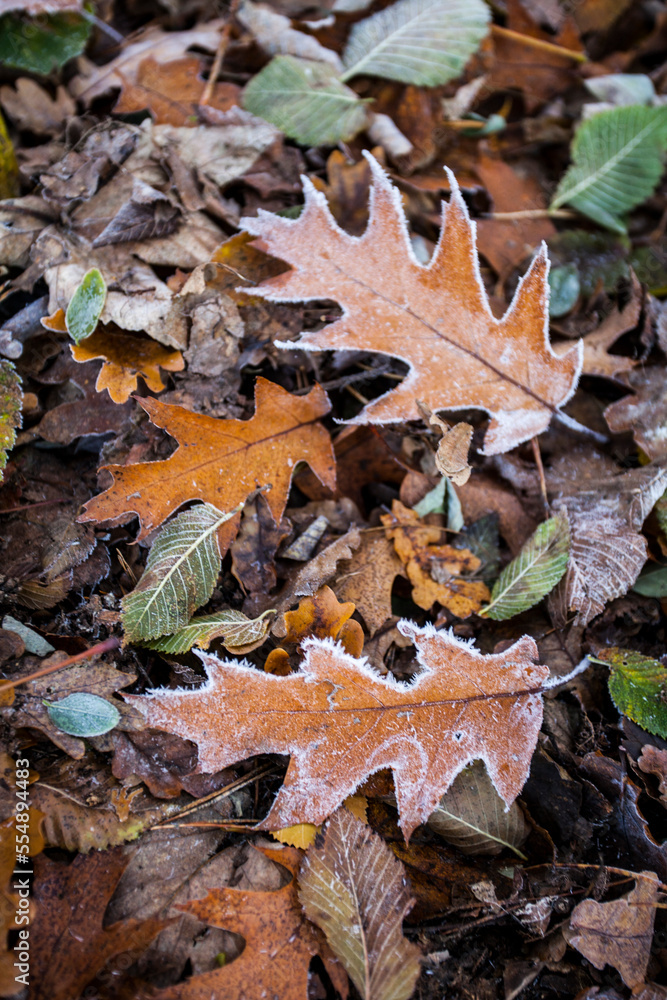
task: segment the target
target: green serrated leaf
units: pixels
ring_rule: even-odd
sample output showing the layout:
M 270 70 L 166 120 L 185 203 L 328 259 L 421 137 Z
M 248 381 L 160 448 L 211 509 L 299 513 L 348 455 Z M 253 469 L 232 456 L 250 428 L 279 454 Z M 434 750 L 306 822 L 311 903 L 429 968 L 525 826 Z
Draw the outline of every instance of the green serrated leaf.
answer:
M 565 512 L 561 511 L 557 515 L 542 523 L 526 543 L 517 557 L 504 569 L 493 588 L 490 604 L 481 611 L 481 615 L 499 621 L 509 619 L 535 605 L 555 587 L 565 573 L 568 562 L 570 542 L 569 526 Z
M 244 108 L 278 127 L 284 134 L 305 145 L 332 145 L 351 139 L 366 126 L 368 115 L 365 102 L 341 82 L 332 66 L 288 56 L 277 56 L 246 86 L 243 97 Z
M 22 418 L 22 403 L 23 397 L 21 380 L 12 363 L 3 359 L 0 363 L 0 483 L 2 480 L 7 460 L 7 454 L 14 445 L 16 437 L 16 429 L 21 426 Z
M 77 12 L 66 12 L 39 16 L 39 20 L 12 13 L 0 17 L 0 66 L 46 76 L 83 52 L 91 30 L 91 21 Z
M 68 332 L 76 344 L 91 335 L 96 328 L 105 305 L 107 290 L 106 283 L 101 273 L 96 267 L 87 272 L 71 298 L 67 310 L 65 319 Z
M 610 666 L 609 687 L 610 695 L 619 711 L 647 731 L 662 738 L 667 738 L 667 668 L 660 661 L 631 650 L 611 648 L 599 654 L 597 658 Z
M 438 86 L 460 76 L 469 58 L 479 47 L 487 32 L 490 15 L 487 5 L 481 0 L 399 0 L 394 4 L 353 26 L 343 57 L 345 71 L 342 77 L 344 81 L 361 74 L 386 78 L 420 86 Z
M 223 513 L 210 504 L 201 504 L 181 513 L 159 533 L 151 549 L 144 573 L 134 591 L 122 599 L 122 621 L 128 641 L 144 642 L 177 632 L 189 623 L 194 611 L 208 601 L 213 591 L 220 569 L 221 557 L 217 534 L 219 527 L 237 513 L 243 504 L 228 513 Z
M 667 107 L 648 107 L 641 105 L 629 105 L 602 112 L 583 122 L 577 131 L 571 149 L 572 163 L 561 181 L 551 205 L 552 209 L 568 204 L 606 228 L 618 233 L 627 232 L 623 216 L 650 196 L 661 178 L 664 166 L 664 156 L 667 145 Z
M 120 712 L 110 701 L 96 695 L 81 692 L 71 694 L 57 703 L 43 702 L 47 707 L 48 715 L 55 726 L 69 735 L 81 737 L 90 737 L 105 734 L 114 728 L 120 720 Z
M 252 620 L 239 611 L 227 609 L 212 614 L 193 619 L 175 634 L 145 643 L 148 647 L 157 651 L 175 654 L 185 653 L 195 646 L 206 650 L 214 639 L 221 638 L 226 649 L 231 652 L 242 654 L 249 652 L 264 641 L 270 624 L 268 617 L 274 610 L 266 611 L 256 619 Z

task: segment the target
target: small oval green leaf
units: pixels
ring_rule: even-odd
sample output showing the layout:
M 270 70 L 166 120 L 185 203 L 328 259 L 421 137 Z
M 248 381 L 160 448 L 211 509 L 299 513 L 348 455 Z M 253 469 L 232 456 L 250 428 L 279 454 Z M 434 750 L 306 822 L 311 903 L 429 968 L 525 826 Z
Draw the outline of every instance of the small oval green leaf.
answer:
M 60 730 L 72 736 L 87 737 L 102 735 L 113 729 L 120 720 L 120 712 L 110 701 L 93 694 L 80 692 L 69 695 L 57 703 L 45 702 L 50 719 Z
M 66 312 L 66 326 L 71 337 L 77 344 L 95 331 L 105 305 L 107 290 L 105 281 L 101 273 L 96 267 L 87 272 L 72 296 Z

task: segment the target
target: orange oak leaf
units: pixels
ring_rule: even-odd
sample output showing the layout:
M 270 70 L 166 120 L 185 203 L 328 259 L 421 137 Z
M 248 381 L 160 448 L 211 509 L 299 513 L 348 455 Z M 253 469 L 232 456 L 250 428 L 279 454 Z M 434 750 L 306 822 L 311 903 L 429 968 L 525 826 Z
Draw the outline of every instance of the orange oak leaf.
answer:
M 242 998 L 246 1000 L 266 1000 L 271 997 L 278 997 L 282 1000 L 307 1000 L 309 964 L 313 956 L 320 955 L 333 984 L 344 999 L 348 993 L 348 979 L 343 967 L 333 955 L 322 933 L 306 919 L 298 899 L 296 876 L 303 856 L 302 852 L 291 847 L 278 848 L 262 848 L 262 853 L 288 870 L 292 878 L 285 886 L 275 891 L 250 892 L 232 888 L 211 889 L 205 898 L 178 905 L 178 909 L 195 916 L 208 924 L 242 935 L 246 941 L 242 954 L 228 965 L 199 975 L 161 992 L 156 1000 L 209 1000 L 213 997 Z
M 424 523 L 415 511 L 394 500 L 391 514 L 380 516 L 388 538 L 393 540 L 396 553 L 405 567 L 405 572 L 413 587 L 412 598 L 419 607 L 429 610 L 436 601 L 462 619 L 480 610 L 483 601 L 491 599 L 488 589 L 482 581 L 463 578 L 462 574 L 474 572 L 481 566 L 480 559 L 467 549 L 458 549 L 446 544 L 436 544 L 445 533 L 438 526 Z
M 180 351 L 170 349 L 153 340 L 143 339 L 123 333 L 98 328 L 94 333 L 77 344 L 71 344 L 70 349 L 75 362 L 83 363 L 100 358 L 105 361 L 96 381 L 96 391 L 103 392 L 106 388 L 113 402 L 120 404 L 126 402 L 137 387 L 137 379 L 141 375 L 150 391 L 160 393 L 165 387 L 159 371 L 159 367 L 172 372 L 184 370 L 184 361 Z
M 347 653 L 353 656 L 361 656 L 364 644 L 364 633 L 360 623 L 350 618 L 356 609 L 353 602 L 340 603 L 332 589 L 324 585 L 312 596 L 303 597 L 296 610 L 286 612 L 283 616 L 283 621 L 274 625 L 273 632 L 282 638 L 286 644 L 293 644 L 300 648 L 305 640 L 312 637 L 336 639 Z M 263 668 L 268 672 L 284 676 L 291 672 L 288 651 L 278 646 L 270 652 Z
M 260 210 L 258 217 L 241 220 L 247 231 L 260 238 L 257 246 L 292 265 L 292 269 L 253 290 L 273 302 L 326 297 L 337 301 L 344 311 L 341 319 L 319 331 L 303 333 L 297 345 L 307 350 L 360 350 L 388 354 L 403 360 L 411 369 L 402 384 L 369 403 L 351 423 L 383 424 L 420 418 L 418 400 L 434 411 L 474 407 L 486 411 L 492 418 L 484 440 L 486 454 L 502 453 L 545 430 L 557 410 L 573 394 L 582 367 L 582 344 L 577 344 L 563 356 L 556 356 L 548 340 L 548 259 L 544 245 L 533 261 L 503 319 L 493 317 L 479 271 L 474 229 L 454 176 L 449 173 L 453 197 L 443 213 L 442 234 L 429 266 L 420 265 L 412 252 L 399 194 L 373 157 L 366 153 L 374 177 L 369 224 L 363 236 L 353 237 L 336 226 L 325 197 L 304 177 L 305 208 L 297 220 L 288 220 Z M 293 350 L 294 344 L 276 343 Z
M 260 829 L 273 830 L 305 822 L 319 824 L 353 793 L 367 776 L 385 767 L 393 770 L 401 827 L 406 837 L 427 819 L 458 773 L 473 760 L 482 758 L 498 793 L 508 805 L 518 796 L 527 777 L 542 718 L 541 688 L 549 669 L 537 663 L 537 645 L 526 635 L 500 654 L 484 655 L 451 634 L 401 620 L 398 629 L 416 643 L 421 671 L 411 684 L 378 675 L 364 659 L 355 659 L 330 639 L 306 639 L 300 672 L 282 677 L 199 653 L 208 675 L 208 684 L 194 691 L 165 690 L 146 696 L 125 696 L 143 714 L 148 725 L 198 743 L 198 770 L 208 774 L 258 753 L 277 753 L 292 756 L 285 781 Z
M 355 608 L 353 602 L 340 603 L 330 587 L 324 585 L 315 595 L 303 598 L 296 610 L 286 612 L 284 616 L 286 630 L 285 642 L 301 643 L 307 637 L 323 638 L 327 637 L 336 638 L 345 624 L 354 612 Z
M 165 404 L 151 398 L 138 400 L 154 424 L 161 427 L 178 440 L 180 447 L 167 460 L 122 466 L 106 466 L 114 478 L 113 486 L 86 504 L 80 521 L 99 521 L 115 519 L 134 512 L 141 520 L 140 539 L 145 537 L 179 507 L 188 501 L 201 499 L 227 511 L 238 505 L 258 488 L 271 486 L 265 497 L 275 522 L 279 523 L 285 508 L 293 472 L 299 461 L 306 461 L 321 481 L 331 488 L 335 489 L 335 462 L 329 433 L 317 421 L 331 408 L 326 393 L 317 385 L 305 396 L 297 397 L 265 379 L 258 377 L 256 387 L 256 411 L 250 420 L 222 420 L 194 413 L 180 406 Z
M 123 88 L 114 109 L 115 114 L 141 111 L 148 108 L 156 124 L 167 124 L 175 126 L 195 126 L 197 122 L 196 109 L 204 94 L 206 82 L 201 75 L 202 61 L 198 56 L 186 56 L 167 62 L 159 62 L 150 56 L 139 63 L 135 79 L 123 80 Z M 224 112 L 239 104 L 240 88 L 234 84 L 217 82 L 214 87 L 208 106 Z

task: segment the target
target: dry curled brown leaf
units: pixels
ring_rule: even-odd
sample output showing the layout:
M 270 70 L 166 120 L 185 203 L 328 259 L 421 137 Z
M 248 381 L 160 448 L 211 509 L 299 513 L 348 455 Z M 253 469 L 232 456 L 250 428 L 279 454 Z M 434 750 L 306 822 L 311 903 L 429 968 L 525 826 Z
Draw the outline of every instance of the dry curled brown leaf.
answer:
M 184 362 L 181 352 L 167 348 L 153 340 L 147 340 L 122 333 L 98 328 L 95 332 L 80 343 L 71 346 L 72 356 L 76 362 L 83 363 L 96 359 L 103 359 L 103 365 L 97 377 L 95 388 L 100 393 L 107 389 L 111 400 L 118 404 L 125 403 L 136 389 L 138 377 L 142 377 L 151 393 L 161 393 L 165 387 L 158 368 L 173 372 L 183 370 Z
M 481 563 L 478 557 L 466 549 L 459 549 L 447 544 L 435 544 L 441 541 L 445 533 L 439 526 L 424 523 L 416 512 L 406 507 L 399 500 L 394 500 L 391 514 L 383 515 L 381 519 L 386 529 L 387 537 L 393 540 L 396 553 L 405 567 L 405 572 L 413 586 L 412 599 L 420 607 L 428 611 L 436 601 L 463 619 L 481 608 L 482 602 L 491 598 L 488 589 L 482 581 L 465 579 L 462 574 L 469 574 L 479 569 Z

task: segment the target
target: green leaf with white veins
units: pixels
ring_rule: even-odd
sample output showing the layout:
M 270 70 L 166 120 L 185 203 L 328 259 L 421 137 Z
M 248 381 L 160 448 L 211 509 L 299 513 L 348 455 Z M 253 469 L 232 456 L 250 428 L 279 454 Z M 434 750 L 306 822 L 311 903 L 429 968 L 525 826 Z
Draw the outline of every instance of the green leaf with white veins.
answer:
M 581 124 L 576 133 L 571 149 L 572 163 L 562 180 L 551 205 L 552 210 L 567 204 L 606 228 L 618 233 L 626 233 L 626 226 L 622 216 L 647 199 L 655 189 L 663 173 L 665 150 L 667 146 L 667 107 L 648 107 L 640 105 L 631 105 L 600 112 Z
M 557 515 L 542 523 L 526 543 L 517 557 L 504 569 L 493 588 L 491 601 L 479 614 L 501 622 L 515 616 L 535 605 L 557 585 L 567 569 L 570 544 L 569 526 L 566 513 L 561 510 Z
M 305 145 L 333 145 L 352 138 L 366 126 L 368 118 L 366 103 L 341 82 L 335 70 L 329 64 L 301 59 L 290 56 L 277 56 L 245 87 L 242 106 L 253 114 L 275 125 L 288 136 Z
M 241 505 L 225 514 L 210 504 L 201 504 L 181 513 L 160 532 L 152 546 L 144 572 L 136 588 L 122 600 L 122 621 L 127 640 L 138 642 L 155 639 L 176 632 L 189 623 L 194 611 L 208 601 L 212 593 L 220 570 L 221 557 L 217 530 L 245 505 Z
M 342 80 L 346 81 L 360 74 L 382 77 L 420 86 L 438 86 L 460 76 L 468 60 L 479 47 L 487 32 L 490 15 L 487 5 L 481 0 L 399 0 L 395 4 L 356 24 L 352 29 L 343 58 L 345 69 Z

